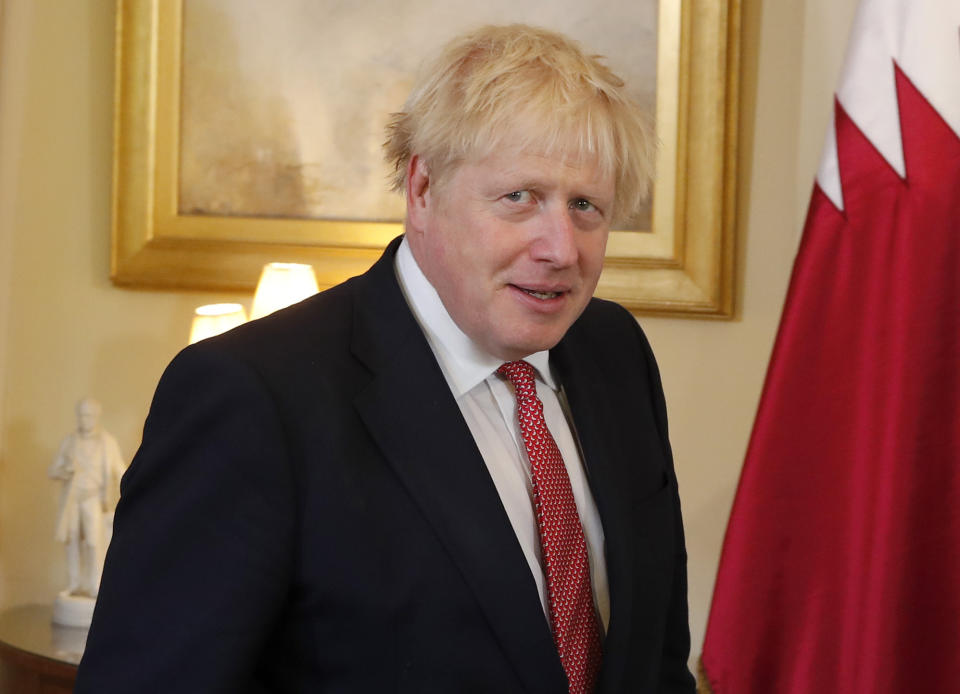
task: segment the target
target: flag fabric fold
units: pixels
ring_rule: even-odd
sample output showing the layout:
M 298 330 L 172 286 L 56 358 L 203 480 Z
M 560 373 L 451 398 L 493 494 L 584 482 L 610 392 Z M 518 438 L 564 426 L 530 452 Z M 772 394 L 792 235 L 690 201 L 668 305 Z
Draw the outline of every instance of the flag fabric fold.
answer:
M 835 121 L 811 200 L 772 357 L 725 538 L 702 655 L 703 672 L 714 694 L 888 694 L 960 692 L 960 0 L 865 0 L 858 9 L 835 107 Z

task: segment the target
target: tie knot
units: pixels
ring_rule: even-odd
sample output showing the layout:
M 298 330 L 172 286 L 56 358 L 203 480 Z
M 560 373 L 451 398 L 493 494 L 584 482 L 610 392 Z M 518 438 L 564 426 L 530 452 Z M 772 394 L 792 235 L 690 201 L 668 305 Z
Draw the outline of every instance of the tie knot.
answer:
M 513 385 L 517 393 L 518 397 L 536 395 L 535 376 L 535 371 L 533 366 L 527 362 L 522 360 L 503 363 L 498 369 L 497 372 L 507 377 Z

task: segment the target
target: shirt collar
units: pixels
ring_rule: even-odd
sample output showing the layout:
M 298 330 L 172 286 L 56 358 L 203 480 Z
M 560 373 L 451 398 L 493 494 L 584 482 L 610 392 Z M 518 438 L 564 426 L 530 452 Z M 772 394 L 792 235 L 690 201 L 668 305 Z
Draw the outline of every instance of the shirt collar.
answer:
M 420 269 L 404 236 L 396 254 L 395 269 L 402 291 L 415 317 L 423 330 L 434 353 L 456 397 L 460 397 L 495 372 L 503 362 L 486 352 L 459 328 L 447 311 L 435 289 Z M 543 350 L 524 357 L 537 371 L 540 378 L 551 388 L 557 390 L 549 366 L 549 351 Z

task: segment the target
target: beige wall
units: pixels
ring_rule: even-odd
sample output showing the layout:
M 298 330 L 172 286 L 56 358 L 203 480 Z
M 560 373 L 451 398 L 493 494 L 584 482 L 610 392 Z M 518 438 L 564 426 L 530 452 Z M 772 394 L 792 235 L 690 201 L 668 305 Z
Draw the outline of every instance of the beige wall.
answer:
M 4 0 L 0 0 L 0 82 L 0 451 L 4 450 L 3 411 L 3 398 L 5 378 L 8 313 L 11 269 L 12 227 L 9 202 L 12 198 L 13 188 L 15 181 L 12 175 L 12 162 L 16 158 L 8 156 L 4 153 L 6 143 L 10 141 L 8 135 L 11 123 L 15 116 L 7 106 L 9 102 L 7 96 L 20 87 L 12 85 L 14 81 L 8 54 L 3 48 L 8 45 L 5 18 Z M 2 532 L 4 511 L 2 493 L 5 465 L 0 452 L 0 528 Z M 4 562 L 0 559 L 0 604 L 2 604 L 5 579 Z M 0 535 L 0 558 L 3 555 L 3 543 Z
M 111 139 L 113 1 L 5 0 L 0 62 L 0 376 L 0 604 L 49 601 L 66 580 L 63 553 L 51 538 L 58 491 L 45 472 L 61 437 L 73 427 L 72 403 L 88 392 L 103 402 L 105 427 L 117 436 L 127 459 L 134 453 L 150 396 L 162 368 L 184 342 L 193 305 L 234 297 L 120 290 L 108 282 Z M 695 653 L 701 643 L 723 533 L 764 374 L 831 105 L 831 97 L 854 0 L 785 3 L 774 0 L 747 0 L 744 12 L 744 81 L 740 197 L 739 318 L 730 322 L 642 318 L 661 362 L 686 519 L 690 574 L 691 625 Z

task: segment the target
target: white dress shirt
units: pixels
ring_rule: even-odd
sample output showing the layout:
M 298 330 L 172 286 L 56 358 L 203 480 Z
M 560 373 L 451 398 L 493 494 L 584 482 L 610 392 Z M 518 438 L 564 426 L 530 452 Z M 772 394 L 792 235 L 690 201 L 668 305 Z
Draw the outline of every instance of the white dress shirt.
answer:
M 443 305 L 436 291 L 419 267 L 404 238 L 396 255 L 395 268 L 403 294 L 426 337 L 484 460 L 536 582 L 544 612 L 549 622 L 549 604 L 539 534 L 534 509 L 530 466 L 517 419 L 515 396 L 508 381 L 495 372 L 503 361 L 485 352 L 457 326 Z M 595 603 L 605 631 L 609 621 L 609 598 L 602 526 L 585 474 L 577 443 L 557 393 L 557 387 L 550 368 L 548 350 L 524 357 L 537 371 L 537 393 L 544 406 L 544 417 L 564 460 L 587 544 Z

